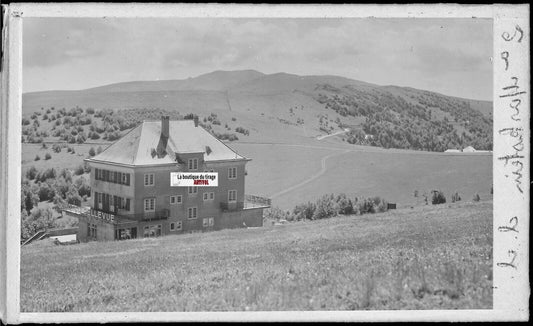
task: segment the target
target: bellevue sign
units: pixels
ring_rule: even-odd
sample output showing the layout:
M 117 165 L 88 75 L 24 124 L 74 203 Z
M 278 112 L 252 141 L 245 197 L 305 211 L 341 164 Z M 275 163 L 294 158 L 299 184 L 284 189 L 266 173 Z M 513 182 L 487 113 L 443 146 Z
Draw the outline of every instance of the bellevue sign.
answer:
M 115 219 L 115 215 L 110 213 L 106 213 L 101 211 L 93 210 L 95 209 L 90 209 L 89 214 L 92 217 L 103 220 L 104 221 L 110 223 L 114 223 Z
M 204 172 L 194 173 L 174 172 L 170 172 L 170 187 L 188 187 L 192 186 L 207 187 L 214 187 L 218 186 L 218 172 Z

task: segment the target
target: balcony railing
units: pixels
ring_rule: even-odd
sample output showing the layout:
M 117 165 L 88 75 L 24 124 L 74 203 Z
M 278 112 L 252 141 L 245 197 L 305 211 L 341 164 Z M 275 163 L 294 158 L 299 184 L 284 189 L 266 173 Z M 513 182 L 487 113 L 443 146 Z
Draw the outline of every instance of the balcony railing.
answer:
M 245 194 L 245 201 L 246 203 L 263 205 L 266 206 L 271 206 L 271 199 L 269 198 L 262 197 L 253 195 Z
M 224 211 L 234 211 L 253 208 L 270 207 L 271 205 L 271 199 L 263 197 L 251 195 L 245 195 L 245 202 L 220 202 L 220 208 Z
M 121 218 L 132 220 L 141 221 L 150 221 L 165 220 L 169 218 L 170 214 L 170 210 L 168 209 L 160 209 L 162 210 L 157 210 L 153 212 L 147 212 L 132 214 L 118 214 L 117 216 Z
M 225 202 L 221 202 L 220 204 L 220 208 L 224 211 L 231 211 L 242 210 L 244 207 L 244 202 L 231 202 L 227 203 Z

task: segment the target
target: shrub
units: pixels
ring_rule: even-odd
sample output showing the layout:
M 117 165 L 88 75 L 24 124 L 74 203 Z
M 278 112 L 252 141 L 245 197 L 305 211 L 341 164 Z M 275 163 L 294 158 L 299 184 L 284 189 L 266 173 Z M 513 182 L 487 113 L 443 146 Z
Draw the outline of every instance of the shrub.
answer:
M 51 154 L 50 153 L 46 153 L 45 156 L 45 160 L 48 160 L 52 158 Z
M 49 208 L 45 209 L 37 209 L 32 211 L 29 215 L 23 211 L 21 214 L 21 237 L 23 240 L 27 239 L 33 235 L 39 230 L 53 228 L 55 225 L 55 220 L 53 216 L 53 211 Z
M 316 209 L 316 207 L 314 203 L 309 202 L 306 204 L 301 204 L 296 206 L 293 210 L 293 214 L 294 218 L 298 221 L 306 219 L 311 220 L 312 220 Z
M 329 194 L 331 195 L 325 195 L 318 200 L 316 204 L 316 208 L 314 213 L 313 215 L 313 219 L 319 219 L 331 217 L 335 215 L 336 215 L 335 204 L 333 194 Z
M 81 206 L 82 199 L 77 190 L 71 185 L 69 188 L 68 192 L 66 194 L 66 200 L 68 204 L 76 205 L 77 206 Z
M 234 134 L 225 133 L 221 134 L 214 132 L 214 136 L 218 138 L 219 140 L 223 140 L 234 141 L 240 139 Z
M 39 186 L 38 197 L 39 195 L 39 201 L 52 201 L 55 195 L 55 190 L 49 183 L 45 182 L 41 182 Z
M 98 146 L 96 153 L 98 154 L 102 153 L 103 150 L 101 146 Z
M 38 156 L 37 154 L 34 160 L 35 161 L 41 160 L 40 159 L 39 154 Z
M 96 155 L 95 151 L 93 147 L 91 147 L 89 151 L 89 156 L 92 157 Z
M 77 175 L 82 175 L 84 172 L 84 166 L 82 165 L 80 165 L 75 169 L 74 174 Z
M 28 125 L 30 124 L 30 120 L 26 118 L 22 118 L 22 124 L 23 126 Z
M 116 140 L 120 138 L 120 134 L 116 131 L 114 131 L 107 134 L 107 140 L 112 141 Z
M 26 172 L 26 177 L 30 180 L 34 180 L 38 172 L 38 170 L 33 166 L 31 166 Z
M 90 196 L 91 192 L 91 188 L 86 178 L 82 177 L 81 177 L 77 179 L 75 183 L 75 188 L 77 188 L 77 193 L 78 191 L 79 196 Z
M 291 215 L 286 212 L 282 210 L 277 207 L 273 207 L 271 208 L 266 210 L 265 213 L 264 218 L 274 220 L 287 219 L 288 215 Z
M 188 114 L 183 117 L 184 120 L 191 120 L 198 119 L 198 115 L 191 113 Z
M 234 117 L 231 118 L 232 121 L 236 121 L 236 118 Z
M 480 197 L 479 194 L 476 193 L 473 197 L 473 201 L 478 202 L 480 201 Z
M 456 202 L 461 200 L 461 198 L 457 192 L 455 192 L 452 196 L 452 203 Z
M 374 201 L 370 199 L 364 199 L 360 200 L 356 198 L 356 201 L 359 213 L 362 214 L 370 213 L 374 213 L 376 212 L 376 208 L 374 206 Z
M 60 153 L 62 148 L 59 144 L 55 144 L 52 146 L 52 150 L 57 153 Z
M 51 168 L 41 172 L 36 175 L 35 180 L 38 181 L 44 182 L 48 179 L 55 179 L 57 175 L 56 174 L 56 170 L 53 168 Z
M 246 129 L 242 127 L 238 127 L 234 130 L 237 132 L 245 135 L 249 135 L 249 130 Z
M 446 199 L 442 191 L 435 190 L 433 191 L 432 192 L 432 204 L 435 205 L 439 204 L 446 203 Z
M 84 133 L 82 132 L 83 133 L 79 133 L 76 139 L 76 142 L 79 144 L 81 144 L 85 142 L 86 138 Z
M 66 181 L 66 182 L 71 183 L 72 181 L 72 173 L 67 169 L 62 169 L 60 173 L 59 172 L 59 177 L 63 177 Z
M 338 213 L 341 214 L 345 215 L 349 215 L 354 213 L 353 203 L 352 203 L 351 199 L 347 198 L 347 197 L 344 193 L 338 195 L 335 200 L 336 202 L 337 207 L 336 208 Z

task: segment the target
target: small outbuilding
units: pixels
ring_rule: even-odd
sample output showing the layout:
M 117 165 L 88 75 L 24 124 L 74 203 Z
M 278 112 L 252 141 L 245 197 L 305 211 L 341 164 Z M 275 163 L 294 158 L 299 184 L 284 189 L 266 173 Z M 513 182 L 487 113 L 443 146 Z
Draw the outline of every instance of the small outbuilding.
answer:
M 469 147 L 465 147 L 462 151 L 463 152 L 476 152 L 475 148 L 471 147 L 473 146 L 467 146 Z

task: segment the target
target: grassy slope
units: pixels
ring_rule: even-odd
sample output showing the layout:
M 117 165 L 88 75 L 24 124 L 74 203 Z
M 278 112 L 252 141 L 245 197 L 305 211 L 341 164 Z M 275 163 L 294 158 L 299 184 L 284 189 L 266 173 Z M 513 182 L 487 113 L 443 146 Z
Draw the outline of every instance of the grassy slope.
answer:
M 71 246 L 36 243 L 23 247 L 21 255 L 21 311 L 216 311 L 239 310 L 308 310 L 492 308 L 492 201 L 477 203 L 464 203 L 391 211 L 383 214 L 335 218 L 311 222 L 302 222 L 278 227 L 268 226 L 256 229 L 243 229 L 106 243 L 90 243 Z
M 470 200 L 476 192 L 483 198 L 491 198 L 490 191 L 492 184 L 492 158 L 490 154 L 461 155 L 395 150 L 384 150 L 338 143 L 313 141 L 307 145 L 321 148 L 280 145 L 267 145 L 236 143 L 231 145 L 237 152 L 253 159 L 247 165 L 246 193 L 269 196 L 317 175 L 321 170 L 320 159 L 334 154 L 326 160 L 326 172 L 310 182 L 279 197 L 273 198 L 273 205 L 285 209 L 291 209 L 297 204 L 315 200 L 326 193 L 345 193 L 351 197 L 358 196 L 380 196 L 391 202 L 395 202 L 402 206 L 416 205 L 421 203 L 423 193 L 436 189 L 443 191 L 448 200 L 451 200 L 451 195 L 457 191 L 463 199 Z M 417 198 L 413 197 L 415 189 L 421 195 Z M 345 149 L 352 150 L 345 154 Z

